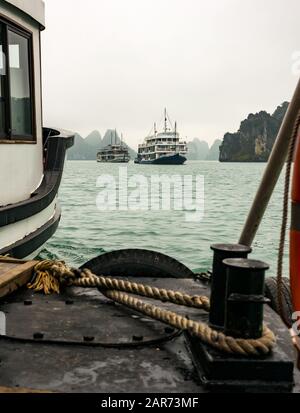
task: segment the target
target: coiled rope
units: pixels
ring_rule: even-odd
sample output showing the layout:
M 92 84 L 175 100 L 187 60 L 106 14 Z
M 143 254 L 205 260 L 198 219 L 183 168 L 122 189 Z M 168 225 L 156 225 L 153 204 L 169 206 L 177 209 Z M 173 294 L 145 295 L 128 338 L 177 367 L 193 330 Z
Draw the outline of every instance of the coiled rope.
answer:
M 152 318 L 170 325 L 175 328 L 189 332 L 207 344 L 225 353 L 246 356 L 256 356 L 265 355 L 271 352 L 276 342 L 275 336 L 271 330 L 264 326 L 262 338 L 257 339 L 245 339 L 235 338 L 227 336 L 221 332 L 212 329 L 205 322 L 196 322 L 178 314 L 144 302 L 134 297 L 128 295 L 128 293 L 179 305 L 201 309 L 208 312 L 210 308 L 210 303 L 208 297 L 204 296 L 192 296 L 177 291 L 167 290 L 117 279 L 95 275 L 89 269 L 79 270 L 70 268 L 62 261 L 50 261 L 46 260 L 37 264 L 34 270 L 34 276 L 28 288 L 48 294 L 56 293 L 59 294 L 61 286 L 74 286 L 88 288 L 98 288 L 104 296 L 118 303 L 126 306 Z

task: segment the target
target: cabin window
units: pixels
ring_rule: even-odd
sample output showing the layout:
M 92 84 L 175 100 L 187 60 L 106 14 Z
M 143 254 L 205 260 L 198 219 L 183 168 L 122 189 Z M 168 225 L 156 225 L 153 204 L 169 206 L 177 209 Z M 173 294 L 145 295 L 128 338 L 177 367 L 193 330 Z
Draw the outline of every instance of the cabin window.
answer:
M 7 23 L 0 21 L 0 49 L 1 53 L 0 60 L 0 73 L 1 77 L 0 86 L 0 139 L 18 141 L 16 140 L 30 141 L 34 140 L 33 104 L 32 91 L 32 56 L 31 35 Z
M 0 24 L 0 138 L 5 136 L 5 121 L 6 117 L 5 110 L 5 74 L 6 76 L 5 61 L 4 50 L 3 45 L 4 39 L 2 26 Z

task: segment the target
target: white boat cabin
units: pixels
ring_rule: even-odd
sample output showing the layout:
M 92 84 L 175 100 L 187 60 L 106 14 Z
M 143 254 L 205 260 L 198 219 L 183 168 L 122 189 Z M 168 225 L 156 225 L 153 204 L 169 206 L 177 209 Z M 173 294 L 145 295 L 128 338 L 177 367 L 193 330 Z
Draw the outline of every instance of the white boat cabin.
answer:
M 43 128 L 42 121 L 41 45 L 41 32 L 45 27 L 45 19 L 44 2 L 40 0 L 0 0 L 0 185 L 1 189 L 0 200 L 0 254 L 6 252 L 19 257 L 24 253 L 49 238 L 51 231 L 45 232 L 46 228 L 58 214 L 56 202 L 56 196 L 61 176 L 57 176 L 56 182 L 54 182 L 53 168 L 62 173 L 64 159 L 60 162 L 60 155 L 65 156 L 64 150 L 72 144 L 70 136 L 62 141 L 57 138 L 62 136 L 59 131 Z M 25 237 L 31 237 L 31 247 L 23 248 L 23 253 L 15 248 L 29 239 Z M 37 243 L 36 231 L 42 233 Z M 56 138 L 49 141 L 50 136 Z M 53 233 L 55 225 L 51 226 Z M 57 227 L 58 217 L 55 222 Z M 61 141 L 63 144 L 60 150 Z
M 164 156 L 174 156 L 175 154 L 179 154 L 183 156 L 187 155 L 187 146 L 186 142 L 180 141 L 180 135 L 176 132 L 165 132 L 159 133 L 153 136 L 147 137 L 142 145 L 139 145 L 138 154 L 145 160 L 154 160 Z
M 44 3 L 39 0 L 27 0 L 23 1 L 13 0 L 6 1 L 0 0 L 0 7 L 0 152 L 0 183 L 1 189 L 0 206 L 8 205 L 24 200 L 30 196 L 40 184 L 43 176 L 43 154 L 41 92 L 40 32 L 44 27 Z

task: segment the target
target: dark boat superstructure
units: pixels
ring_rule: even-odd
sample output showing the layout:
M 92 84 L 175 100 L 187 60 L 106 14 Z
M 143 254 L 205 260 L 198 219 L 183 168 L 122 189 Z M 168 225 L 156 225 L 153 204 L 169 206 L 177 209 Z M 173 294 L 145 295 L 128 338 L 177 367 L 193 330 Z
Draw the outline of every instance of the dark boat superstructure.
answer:
M 117 133 L 115 130 L 114 138 L 115 142 L 113 144 L 113 138 L 111 132 L 111 144 L 102 149 L 101 148 L 97 154 L 97 162 L 102 163 L 127 163 L 131 160 L 130 159 L 129 151 L 127 147 L 123 142 L 123 136 L 122 136 L 120 144 L 117 143 Z
M 130 160 L 130 158 L 128 150 L 125 146 L 121 145 L 108 145 L 108 146 L 98 152 L 97 157 L 97 162 L 102 163 L 128 163 Z
M 187 146 L 186 142 L 181 142 L 177 128 L 177 124 L 176 122 L 174 130 L 168 121 L 168 116 L 165 108 L 164 119 L 164 131 L 160 133 L 157 132 L 155 123 L 154 128 L 154 135 L 151 135 L 146 138 L 143 144 L 139 145 L 138 150 L 138 155 L 135 161 L 136 164 L 178 165 L 186 163 Z
M 42 124 L 42 111 L 40 47 L 40 31 L 44 29 L 44 3 L 40 0 L 25 0 L 21 2 L 16 0 L 1 0 L 0 5 L 0 175 L 1 194 L 0 199 L 0 254 L 9 254 L 18 258 L 23 258 L 36 253 L 55 231 L 58 225 L 60 217 L 60 210 L 57 199 L 57 195 L 63 171 L 66 150 L 73 144 L 73 134 L 68 132 L 44 128 Z

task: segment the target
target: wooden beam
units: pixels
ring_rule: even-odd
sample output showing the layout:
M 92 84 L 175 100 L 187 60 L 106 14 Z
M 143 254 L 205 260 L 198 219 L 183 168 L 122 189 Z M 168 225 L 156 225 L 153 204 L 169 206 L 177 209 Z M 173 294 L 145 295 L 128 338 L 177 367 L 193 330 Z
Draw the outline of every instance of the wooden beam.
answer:
M 16 387 L 15 388 L 5 387 L 1 387 L 0 385 L 0 394 L 11 394 L 30 393 L 28 394 L 32 393 L 39 394 L 37 393 L 44 394 L 49 393 L 53 393 L 52 391 L 40 390 L 24 388 L 20 388 Z
M 21 261 L 8 259 L 4 258 L 5 259 L 0 259 L 0 298 L 7 296 L 21 287 L 27 284 L 30 280 L 33 274 L 33 270 L 38 261 Z M 6 264 L 2 267 L 1 269 L 1 264 Z
M 21 260 L 10 257 L 9 256 L 7 257 L 0 256 L 0 263 L 13 263 L 20 264 L 28 262 L 29 261 L 23 260 Z

